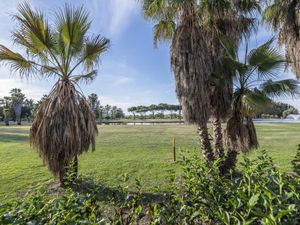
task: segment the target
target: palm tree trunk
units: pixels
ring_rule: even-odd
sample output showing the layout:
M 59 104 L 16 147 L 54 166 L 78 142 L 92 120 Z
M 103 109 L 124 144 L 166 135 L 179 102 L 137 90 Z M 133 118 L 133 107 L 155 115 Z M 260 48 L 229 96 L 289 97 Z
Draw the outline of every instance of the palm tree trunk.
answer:
M 216 117 L 212 119 L 212 123 L 214 138 L 214 144 L 215 154 L 215 158 L 223 158 L 224 156 L 224 152 L 223 137 L 222 128 L 221 119 L 218 117 Z
M 221 164 L 220 170 L 222 174 L 226 174 L 227 173 L 231 171 L 229 170 L 234 170 L 236 166 L 237 162 L 237 160 L 238 152 L 234 150 L 230 149 L 228 149 L 228 152 L 225 160 L 222 165 Z
M 207 125 L 206 123 L 202 125 L 199 125 L 198 130 L 199 135 L 200 139 L 200 143 L 204 157 L 208 162 L 210 162 L 214 160 L 214 156 L 210 141 Z
M 8 126 L 9 126 L 9 118 L 4 118 L 5 125 Z
M 75 181 L 78 177 L 78 158 L 76 155 L 73 162 L 73 168 L 74 166 L 73 170 L 74 168 L 73 175 L 73 181 Z
M 59 174 L 59 178 L 60 186 L 63 187 L 65 186 L 66 174 L 66 170 L 68 169 L 64 166 L 65 167 L 60 168 Z
M 21 116 L 19 115 L 16 116 L 17 125 L 21 125 Z

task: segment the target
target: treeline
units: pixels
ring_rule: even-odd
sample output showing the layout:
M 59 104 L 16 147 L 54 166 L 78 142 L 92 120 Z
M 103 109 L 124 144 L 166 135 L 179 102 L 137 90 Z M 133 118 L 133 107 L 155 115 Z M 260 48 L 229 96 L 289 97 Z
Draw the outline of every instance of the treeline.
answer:
M 16 122 L 20 125 L 22 119 L 25 120 L 31 121 L 33 117 L 34 112 L 37 107 L 38 103 L 35 103 L 33 99 L 29 99 L 22 93 L 21 89 L 20 89 L 15 88 L 10 91 L 10 95 L 9 96 L 5 96 L 2 98 L 0 98 L 0 119 L 5 122 L 6 125 L 9 125 L 9 122 L 12 120 Z
M 266 110 L 261 111 L 256 114 L 256 118 L 286 118 L 288 115 L 293 114 L 298 114 L 299 112 L 295 107 L 289 104 L 278 102 L 273 102 L 271 107 L 264 109 Z
M 104 106 L 101 105 L 99 100 L 97 94 L 93 93 L 88 96 L 88 102 L 91 107 L 91 108 L 95 114 L 97 120 L 115 120 L 125 118 L 125 114 L 122 109 L 116 106 L 112 106 L 108 104 L 107 104 Z
M 140 105 L 138 106 L 134 106 L 127 109 L 128 112 L 131 113 L 131 117 L 134 119 L 138 118 L 143 119 L 162 119 L 167 118 L 176 119 L 174 118 L 180 119 L 182 118 L 181 113 L 181 108 L 179 105 L 175 105 L 163 103 L 157 104 L 159 105 L 152 104 L 148 106 Z
M 32 99 L 27 98 L 21 89 L 14 88 L 10 91 L 8 96 L 4 96 L 3 98 L 0 98 L 0 121 L 4 121 L 6 125 L 9 125 L 11 121 L 16 122 L 19 126 L 21 123 L 23 121 L 31 122 L 33 119 L 36 111 L 39 106 L 47 97 L 45 94 L 39 101 L 35 101 Z M 88 102 L 90 106 L 95 114 L 97 120 L 105 120 L 118 119 L 125 118 L 125 115 L 122 109 L 116 106 L 107 105 L 101 106 L 97 94 L 94 93 L 88 96 Z

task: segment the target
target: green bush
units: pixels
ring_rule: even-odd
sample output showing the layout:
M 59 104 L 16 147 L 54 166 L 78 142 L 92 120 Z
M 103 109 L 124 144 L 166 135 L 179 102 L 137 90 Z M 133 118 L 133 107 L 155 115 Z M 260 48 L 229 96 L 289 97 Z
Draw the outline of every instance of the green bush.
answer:
M 213 166 L 203 165 L 197 157 L 185 160 L 184 173 L 183 180 L 173 184 L 171 191 L 168 195 L 167 201 L 165 201 L 157 207 L 160 211 L 158 217 L 161 224 L 226 224 L 230 225 L 235 224 L 300 224 L 300 181 L 296 174 L 287 175 L 280 172 L 274 165 L 271 159 L 264 153 L 255 160 L 251 160 L 245 158 L 240 167 L 240 172 L 229 176 L 220 176 L 217 163 Z
M 158 189 L 149 194 L 143 191 L 143 186 L 140 179 L 136 179 L 136 186 L 130 190 L 125 184 L 117 188 L 108 190 L 92 182 L 88 186 L 86 181 L 72 184 L 70 188 L 53 193 L 45 188 L 29 193 L 22 198 L 18 198 L 0 206 L 0 224 L 138 224 L 231 224 L 284 224 L 293 225 L 300 224 L 300 191 L 299 168 L 300 146 L 293 162 L 295 173 L 281 173 L 273 163 L 271 158 L 264 152 L 253 161 L 245 157 L 239 168 L 239 171 L 225 176 L 220 175 L 218 161 L 213 165 L 205 164 L 196 156 L 183 159 L 183 175 L 179 177 L 171 176 L 168 192 L 162 193 Z M 126 184 L 128 176 L 124 176 L 122 181 Z

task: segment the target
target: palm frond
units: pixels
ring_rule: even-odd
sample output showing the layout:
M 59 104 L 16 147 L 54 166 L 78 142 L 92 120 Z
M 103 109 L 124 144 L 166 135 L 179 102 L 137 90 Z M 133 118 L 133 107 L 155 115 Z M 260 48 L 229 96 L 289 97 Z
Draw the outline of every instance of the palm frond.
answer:
M 86 40 L 85 45 L 83 50 L 83 54 L 82 58 L 84 61 L 85 67 L 89 69 L 93 67 L 94 65 L 98 63 L 100 57 L 103 53 L 107 51 L 110 45 L 110 40 L 100 36 L 101 35 L 98 35 L 94 37 Z
M 233 2 L 234 6 L 238 11 L 243 13 L 250 14 L 261 11 L 261 1 L 259 0 L 234 0 Z
M 300 93 L 300 89 L 299 82 L 295 80 L 291 79 L 287 79 L 285 80 L 275 81 L 269 80 L 263 83 L 260 88 L 264 94 L 265 93 L 268 96 L 273 98 L 276 97 L 294 97 L 299 95 Z
M 168 41 L 172 40 L 173 35 L 175 31 L 176 25 L 174 21 L 170 20 L 169 21 L 165 20 L 160 20 L 154 27 L 154 44 L 156 48 L 159 41 L 164 41 L 168 40 Z
M 258 89 L 250 90 L 248 88 L 248 90 L 244 92 L 241 99 L 242 99 L 242 105 L 243 111 L 246 115 L 251 117 L 257 112 L 266 108 L 271 107 L 272 103 L 271 99 L 266 96 L 263 92 L 256 90 Z
M 279 28 L 280 24 L 283 20 L 282 19 L 285 9 L 281 4 L 280 1 L 274 1 L 273 4 L 267 5 L 267 6 L 264 11 L 262 17 L 264 23 L 271 26 L 273 29 L 273 30 L 277 31 Z
M 18 10 L 19 14 L 15 15 L 14 17 L 18 24 L 19 32 L 23 34 L 23 39 L 26 39 L 30 43 L 36 47 L 40 51 L 46 51 L 50 49 L 54 46 L 54 41 L 49 24 L 42 12 L 37 10 L 33 10 L 29 4 L 25 2 L 25 3 L 19 5 Z
M 96 77 L 97 75 L 97 70 L 94 70 L 86 74 L 82 75 L 78 75 L 72 76 L 72 79 L 76 82 L 80 82 L 82 81 L 86 83 L 92 82 Z
M 58 38 L 58 42 L 61 49 L 65 56 L 67 57 L 71 54 L 73 55 L 80 52 L 86 33 L 90 27 L 91 23 L 89 20 L 89 15 L 87 11 L 82 7 L 76 8 L 66 4 L 64 8 L 56 13 L 56 17 L 57 31 L 59 35 Z
M 3 62 L 7 63 L 10 67 L 11 70 L 15 72 L 19 72 L 21 76 L 29 76 L 31 72 L 32 73 L 35 74 L 36 72 L 35 68 L 32 62 L 26 59 L 21 55 L 10 50 L 4 46 L 2 45 L 0 45 L 0 61 Z
M 273 42 L 274 39 L 272 39 L 267 42 L 259 47 L 250 51 L 247 57 L 247 62 L 248 60 L 249 65 L 256 68 L 259 76 L 263 79 L 276 78 L 278 70 L 283 69 L 285 64 L 285 62 L 284 58 L 277 48 L 275 48 L 271 46 Z
M 144 15 L 146 19 L 156 20 L 160 20 L 164 16 L 166 8 L 168 5 L 168 0 L 144 0 L 143 3 L 143 9 Z

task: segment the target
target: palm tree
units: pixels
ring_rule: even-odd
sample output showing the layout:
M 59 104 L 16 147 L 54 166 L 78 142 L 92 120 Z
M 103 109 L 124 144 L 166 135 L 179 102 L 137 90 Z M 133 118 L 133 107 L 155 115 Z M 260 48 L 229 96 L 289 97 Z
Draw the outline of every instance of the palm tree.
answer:
M 116 119 L 116 115 L 118 110 L 118 107 L 117 106 L 113 106 L 111 109 L 112 119 L 115 120 Z
M 270 25 L 275 32 L 278 32 L 278 41 L 281 46 L 285 46 L 286 54 L 286 59 L 291 65 L 293 71 L 296 75 L 299 80 L 300 76 L 300 17 L 300 10 L 299 12 L 300 2 L 297 0 L 271 0 L 265 9 L 263 15 L 263 19 L 266 23 Z
M 97 94 L 93 93 L 89 95 L 88 98 L 88 102 L 95 115 L 96 118 L 96 120 L 99 113 L 99 111 L 100 101 L 98 99 L 98 98 Z
M 111 106 L 107 104 L 108 105 L 105 105 L 104 109 L 105 115 L 105 119 L 108 120 L 111 118 Z
M 9 126 L 10 113 L 10 109 L 8 108 L 3 108 L 4 121 L 6 126 Z
M 12 103 L 12 106 L 15 113 L 16 119 L 18 125 L 21 125 L 21 120 L 22 108 L 23 102 L 25 98 L 25 96 L 21 91 L 21 89 L 20 89 L 15 88 L 10 91 Z
M 252 149 L 258 147 L 258 142 L 255 127 L 253 122 L 253 118 L 257 112 L 266 108 L 272 106 L 272 98 L 284 96 L 294 96 L 300 94 L 298 81 L 290 79 L 284 80 L 279 80 L 280 72 L 280 68 L 283 68 L 285 62 L 284 58 L 276 48 L 272 47 L 273 39 L 258 47 L 250 51 L 246 50 L 244 62 L 239 61 L 236 55 L 236 47 L 228 42 L 224 44 L 228 54 L 224 59 L 225 64 L 228 65 L 228 69 L 233 70 L 235 75 L 234 80 L 235 89 L 233 95 L 232 114 L 227 124 L 226 131 L 226 142 L 229 152 L 223 168 L 225 172 L 235 167 L 237 154 L 240 149 L 243 152 L 248 152 Z
M 208 161 L 214 160 L 215 154 L 211 145 L 207 125 L 208 120 L 210 116 L 217 119 L 214 125 L 219 128 L 215 130 L 217 139 L 215 146 L 219 156 L 222 151 L 222 133 L 220 117 L 227 115 L 227 111 L 230 107 L 231 87 L 230 81 L 225 89 L 215 88 L 210 85 L 211 75 L 218 74 L 221 78 L 224 74 L 224 69 L 222 63 L 217 59 L 224 51 L 219 41 L 222 36 L 233 38 L 237 43 L 243 35 L 248 34 L 253 26 L 254 20 L 245 16 L 258 7 L 257 1 L 253 0 L 241 0 L 237 1 L 223 0 L 218 1 L 212 0 L 187 0 L 183 1 L 173 0 L 144 0 L 143 8 L 145 17 L 156 22 L 154 29 L 154 44 L 157 45 L 158 41 L 167 41 L 171 40 L 171 63 L 176 82 L 176 91 L 182 110 L 183 116 L 186 122 L 197 124 L 200 137 L 200 141 L 204 155 Z
M 34 9 L 27 3 L 18 5 L 18 13 L 13 17 L 17 23 L 15 31 L 12 34 L 14 42 L 24 49 L 27 54 L 24 56 L 20 53 L 15 52 L 0 44 L 0 60 L 8 64 L 13 72 L 18 72 L 21 77 L 39 76 L 43 78 L 50 77 L 55 77 L 57 81 L 45 100 L 41 104 L 38 109 L 30 131 L 30 143 L 37 148 L 39 154 L 52 173 L 59 178 L 61 184 L 63 185 L 68 167 L 74 159 L 75 174 L 77 174 L 77 156 L 88 150 L 90 146 L 95 150 L 95 136 L 97 132 L 95 117 L 84 96 L 76 88 L 81 81 L 86 82 L 92 81 L 96 77 L 97 73 L 96 67 L 101 55 L 109 48 L 109 40 L 98 35 L 89 37 L 87 33 L 91 25 L 88 13 L 83 7 L 77 8 L 67 5 L 62 9 L 57 11 L 54 18 L 48 19 L 43 12 Z

